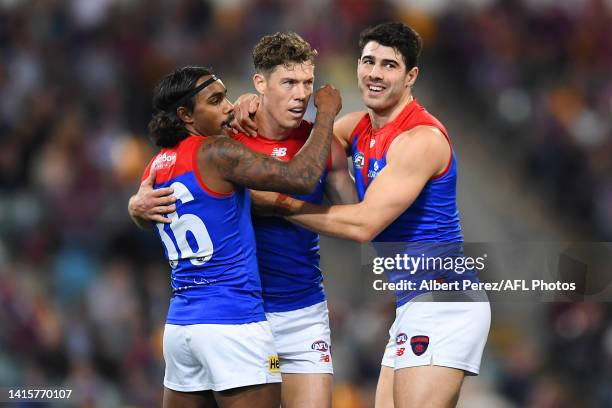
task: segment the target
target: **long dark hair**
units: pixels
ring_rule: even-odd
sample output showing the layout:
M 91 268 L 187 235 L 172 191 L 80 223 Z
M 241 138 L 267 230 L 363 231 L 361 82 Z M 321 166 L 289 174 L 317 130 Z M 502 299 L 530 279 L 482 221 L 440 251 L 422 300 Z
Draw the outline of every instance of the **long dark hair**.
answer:
M 213 75 L 211 69 L 199 66 L 187 66 L 178 69 L 165 77 L 158 83 L 154 89 L 152 102 L 155 113 L 148 125 L 149 134 L 151 139 L 157 146 L 164 147 L 173 147 L 189 135 L 184 123 L 178 116 L 176 111 L 179 106 L 185 107 L 188 111 L 192 112 L 194 108 L 194 96 L 183 100 L 195 87 L 198 80 L 201 76 Z

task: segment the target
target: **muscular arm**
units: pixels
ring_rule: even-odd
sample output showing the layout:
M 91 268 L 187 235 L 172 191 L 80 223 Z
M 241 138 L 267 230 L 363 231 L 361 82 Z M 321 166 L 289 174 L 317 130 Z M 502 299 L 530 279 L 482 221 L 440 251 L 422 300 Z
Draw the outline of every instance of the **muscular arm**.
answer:
M 427 182 L 446 167 L 450 156 L 450 148 L 445 138 L 438 130 L 428 127 L 418 127 L 398 137 L 389 148 L 387 155 L 388 164 L 377 176 L 368 189 L 363 201 L 357 204 L 348 205 L 318 206 L 285 198 L 282 203 L 286 213 L 294 214 L 288 217 L 291 221 L 323 234 L 364 242 L 370 241 L 392 222 L 414 202 Z
M 357 195 L 353 179 L 348 170 L 348 165 L 345 153 L 341 144 L 336 137 L 332 140 L 331 155 L 331 167 L 325 183 L 325 193 L 328 199 L 334 204 L 351 204 L 357 202 Z
M 334 138 L 332 142 L 332 165 L 326 181 L 325 192 L 328 199 L 334 204 L 351 204 L 357 202 L 357 196 L 353 179 L 348 171 L 346 157 L 349 152 L 349 142 L 352 131 L 366 112 L 353 112 L 344 116 L 334 123 Z M 265 214 L 269 214 L 286 215 L 287 207 L 294 207 L 299 205 L 303 202 L 287 197 L 280 197 L 274 193 L 259 191 L 252 191 L 251 196 L 254 207 L 258 213 Z
M 198 160 L 203 165 L 208 162 L 213 165 L 222 178 L 229 182 L 259 190 L 269 190 L 292 194 L 307 194 L 313 190 L 321 176 L 329 154 L 332 135 L 332 128 L 335 115 L 326 111 L 319 111 L 311 134 L 307 142 L 293 159 L 285 162 L 266 155 L 254 152 L 235 140 L 228 138 L 216 138 L 202 148 L 199 153 Z

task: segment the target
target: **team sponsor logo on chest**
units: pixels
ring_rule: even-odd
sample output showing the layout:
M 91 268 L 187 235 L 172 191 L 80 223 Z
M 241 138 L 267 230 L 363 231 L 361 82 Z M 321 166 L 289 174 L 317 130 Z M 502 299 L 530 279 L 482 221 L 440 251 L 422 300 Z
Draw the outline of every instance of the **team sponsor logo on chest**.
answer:
M 157 156 L 153 162 L 152 164 L 152 168 L 159 169 L 169 168 L 170 167 L 174 165 L 176 161 L 176 152 L 173 152 L 169 153 L 165 152 L 162 154 Z
M 370 179 L 374 179 L 382 168 L 384 167 L 378 160 L 374 159 L 373 158 L 370 162 L 368 170 L 368 178 Z
M 278 157 L 285 157 L 287 154 L 287 148 L 285 147 L 276 147 L 272 149 L 271 156 Z

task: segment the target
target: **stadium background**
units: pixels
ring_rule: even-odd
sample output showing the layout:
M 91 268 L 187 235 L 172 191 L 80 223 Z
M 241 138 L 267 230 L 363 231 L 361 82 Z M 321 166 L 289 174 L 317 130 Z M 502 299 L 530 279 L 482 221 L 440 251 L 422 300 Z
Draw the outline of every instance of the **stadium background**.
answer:
M 424 37 L 421 71 L 414 93 L 424 105 L 447 125 L 459 156 L 460 182 L 459 203 L 467 242 L 611 241 L 612 229 L 612 2 L 608 0 L 483 0 L 389 1 L 189 0 L 0 0 L 0 386 L 68 386 L 87 396 L 80 406 L 158 406 L 163 372 L 161 337 L 168 300 L 168 268 L 155 237 L 132 226 L 126 211 L 128 196 L 136 190 L 142 169 L 155 150 L 146 137 L 152 87 L 166 72 L 185 64 L 211 65 L 228 86 L 231 100 L 250 88 L 250 50 L 261 35 L 288 28 L 301 34 L 318 50 L 317 83 L 331 82 L 343 92 L 344 112 L 361 108 L 355 77 L 358 33 L 366 26 L 389 18 L 410 22 Z M 493 304 L 493 322 L 480 377 L 467 379 L 460 405 L 464 407 L 600 407 L 612 405 L 612 314 L 609 302 L 569 304 L 503 302 Z M 370 407 L 393 308 L 391 298 L 371 294 L 371 276 L 361 270 L 358 244 L 323 238 L 322 255 L 331 312 L 335 368 L 334 407 Z

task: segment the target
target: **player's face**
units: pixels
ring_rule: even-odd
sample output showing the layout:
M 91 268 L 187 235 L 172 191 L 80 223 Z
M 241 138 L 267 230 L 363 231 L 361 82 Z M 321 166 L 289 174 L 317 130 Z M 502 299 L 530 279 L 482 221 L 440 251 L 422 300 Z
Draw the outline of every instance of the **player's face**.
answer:
M 391 109 L 396 105 L 409 93 L 419 69 L 415 67 L 408 71 L 400 52 L 396 48 L 384 46 L 374 41 L 370 41 L 365 46 L 358 62 L 357 72 L 358 76 L 358 85 L 366 106 L 375 111 L 385 111 Z
M 221 80 L 217 80 L 205 88 L 194 97 L 194 108 L 191 116 L 193 120 L 193 127 L 202 135 L 216 135 L 229 131 L 229 123 L 233 116 L 233 104 L 226 98 L 227 91 Z M 203 76 L 196 82 L 196 87 L 211 77 L 210 76 Z
M 294 63 L 286 65 L 279 65 L 269 74 L 265 76 L 261 75 L 257 84 L 257 78 L 255 78 L 257 90 L 263 95 L 264 101 L 262 107 L 271 119 L 276 122 L 278 126 L 284 129 L 290 129 L 299 127 L 307 108 L 308 103 L 313 91 L 314 75 L 314 65 L 310 62 Z

